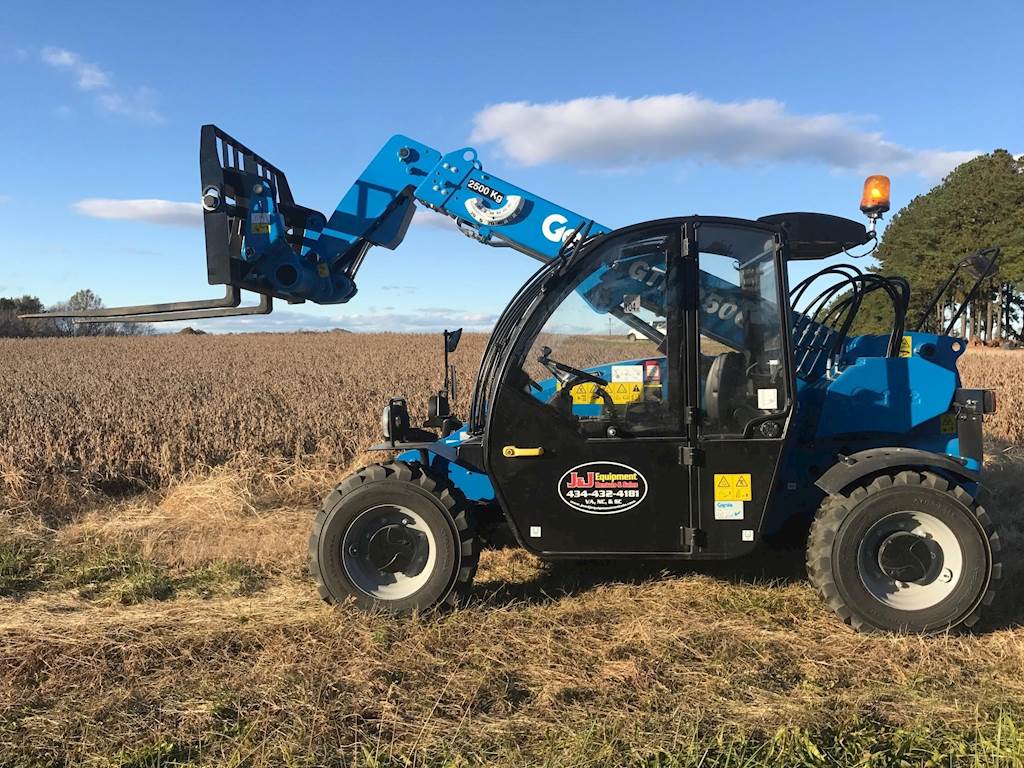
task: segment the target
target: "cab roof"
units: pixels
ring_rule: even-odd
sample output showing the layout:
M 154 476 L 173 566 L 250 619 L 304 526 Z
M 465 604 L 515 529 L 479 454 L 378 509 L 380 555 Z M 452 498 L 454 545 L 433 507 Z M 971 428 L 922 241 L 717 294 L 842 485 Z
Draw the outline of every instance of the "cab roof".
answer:
M 872 237 L 862 223 L 842 217 L 827 214 L 804 212 L 789 212 L 760 217 L 757 221 L 779 227 L 786 233 L 790 248 L 790 258 L 796 260 L 807 260 L 820 259 L 839 254 L 851 248 L 867 243 Z

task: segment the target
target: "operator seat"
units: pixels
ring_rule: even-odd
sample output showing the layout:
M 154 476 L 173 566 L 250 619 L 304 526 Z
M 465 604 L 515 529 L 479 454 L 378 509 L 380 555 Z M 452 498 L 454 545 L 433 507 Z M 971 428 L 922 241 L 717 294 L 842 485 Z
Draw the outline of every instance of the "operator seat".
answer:
M 704 407 L 708 423 L 714 427 L 717 432 L 724 434 L 742 434 L 746 424 L 757 412 L 747 403 L 747 368 L 746 355 L 740 352 L 730 351 L 716 356 L 712 362 L 705 381 L 704 396 Z

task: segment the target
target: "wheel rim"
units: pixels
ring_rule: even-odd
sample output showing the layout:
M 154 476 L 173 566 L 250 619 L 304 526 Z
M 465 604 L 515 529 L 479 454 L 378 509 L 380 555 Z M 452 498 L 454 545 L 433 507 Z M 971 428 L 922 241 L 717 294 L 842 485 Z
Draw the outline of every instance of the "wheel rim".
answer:
M 931 514 L 918 511 L 901 511 L 889 515 L 874 523 L 866 532 L 858 553 L 858 563 L 862 584 L 875 599 L 889 607 L 905 611 L 917 611 L 934 607 L 952 594 L 961 580 L 963 572 L 963 549 L 953 530 L 943 521 Z
M 341 557 L 345 572 L 355 587 L 367 595 L 380 600 L 398 600 L 411 596 L 426 584 L 433 570 L 437 549 L 435 538 L 423 517 L 407 507 L 396 505 L 378 505 L 361 512 L 353 521 L 345 532 L 341 545 Z

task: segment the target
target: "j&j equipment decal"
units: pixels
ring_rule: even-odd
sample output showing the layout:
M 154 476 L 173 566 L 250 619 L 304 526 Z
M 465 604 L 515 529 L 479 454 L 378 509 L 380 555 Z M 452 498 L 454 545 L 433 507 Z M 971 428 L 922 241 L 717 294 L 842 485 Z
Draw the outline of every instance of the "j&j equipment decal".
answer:
M 562 501 L 572 508 L 585 513 L 603 515 L 620 513 L 637 506 L 645 499 L 648 489 L 647 481 L 639 471 L 627 465 L 613 462 L 590 462 L 573 467 L 563 474 L 558 483 L 558 494 Z

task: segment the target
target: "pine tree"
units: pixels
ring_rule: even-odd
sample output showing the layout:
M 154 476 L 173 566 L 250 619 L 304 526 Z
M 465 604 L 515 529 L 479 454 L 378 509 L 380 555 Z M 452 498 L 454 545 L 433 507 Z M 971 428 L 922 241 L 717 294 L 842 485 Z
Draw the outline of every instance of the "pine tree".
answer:
M 965 313 L 954 333 L 988 341 L 1003 338 L 1022 338 L 1017 323 L 1024 300 L 1024 158 L 1015 158 L 1005 150 L 997 149 L 991 153 L 977 157 L 957 167 L 932 190 L 915 198 L 895 215 L 885 231 L 877 253 L 881 274 L 906 276 L 913 288 L 911 310 L 907 321 L 913 324 L 936 290 L 960 261 L 977 249 L 998 245 L 1002 250 L 999 275 L 985 282 L 977 298 Z M 858 329 L 864 332 L 891 323 L 891 315 L 881 303 L 873 301 L 861 311 L 864 317 L 858 319 Z M 945 312 L 950 313 L 962 302 L 974 279 L 965 274 L 955 285 Z M 928 320 L 926 327 L 941 330 L 939 309 Z

